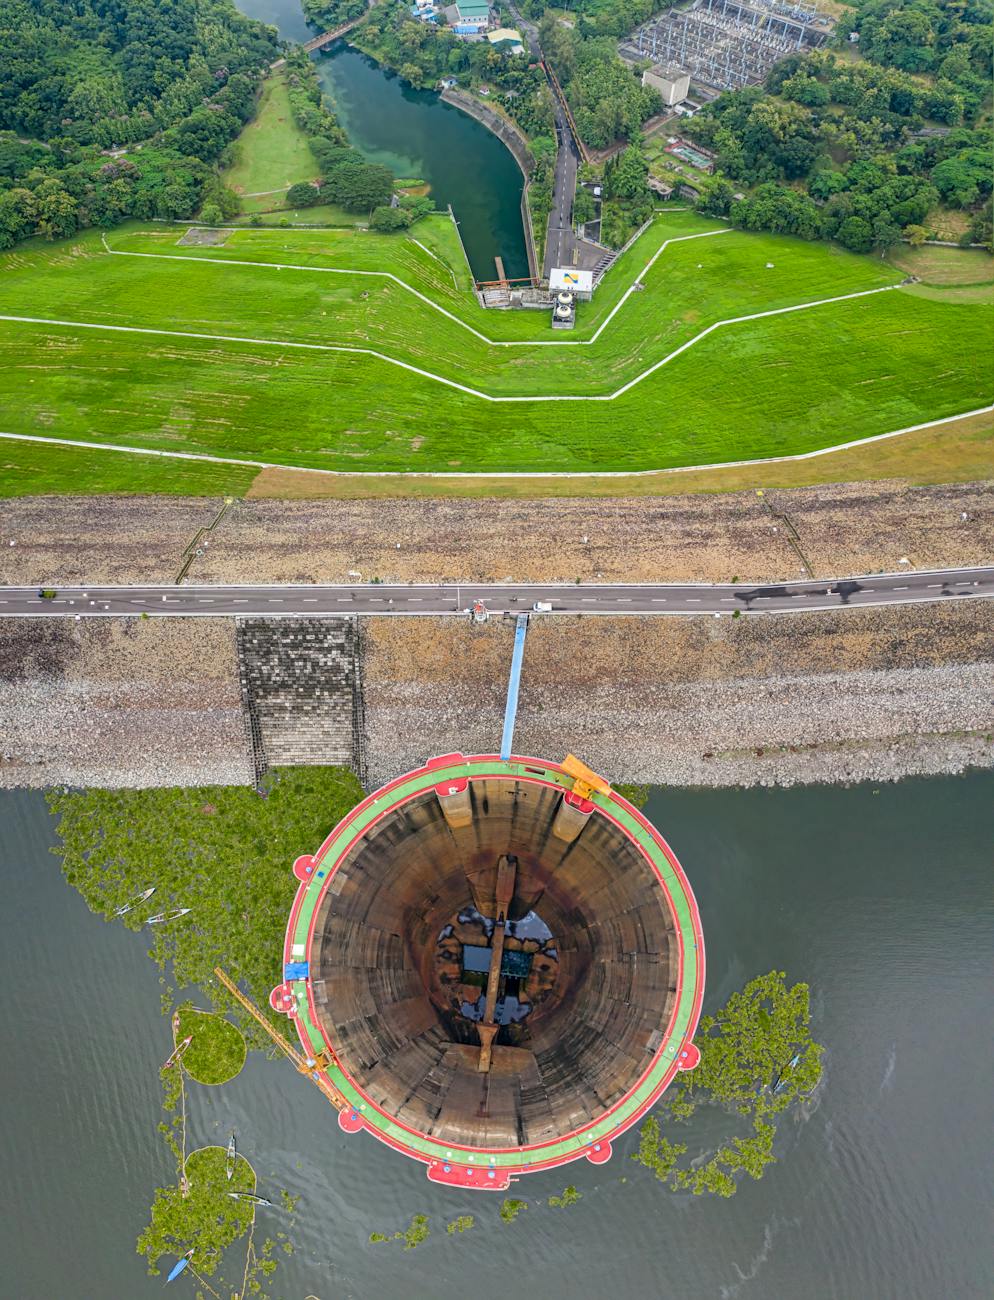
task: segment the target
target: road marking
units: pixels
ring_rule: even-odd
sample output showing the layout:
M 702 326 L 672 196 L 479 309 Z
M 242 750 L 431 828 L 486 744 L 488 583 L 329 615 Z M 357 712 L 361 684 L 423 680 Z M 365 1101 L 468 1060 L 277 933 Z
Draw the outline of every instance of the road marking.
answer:
M 317 603 L 317 598 L 302 598 L 302 603 Z
M 248 600 L 243 598 L 234 598 L 232 603 L 248 603 Z
M 940 589 L 943 584 L 927 584 L 927 589 Z
M 892 589 L 894 591 L 902 591 L 911 589 L 906 585 L 904 586 L 897 586 Z
M 691 598 L 687 597 L 689 598 L 685 598 L 687 603 L 701 603 L 700 598 Z
M 722 597 L 718 599 L 724 603 L 734 603 L 736 598 L 730 597 Z

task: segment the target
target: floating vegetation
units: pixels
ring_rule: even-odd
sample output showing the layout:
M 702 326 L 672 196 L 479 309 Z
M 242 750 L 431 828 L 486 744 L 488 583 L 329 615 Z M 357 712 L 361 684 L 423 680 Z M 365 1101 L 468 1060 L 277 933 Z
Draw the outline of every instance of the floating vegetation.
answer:
M 735 1137 L 694 1166 L 680 1164 L 688 1145 L 672 1142 L 662 1134 L 658 1119 L 650 1115 L 641 1128 L 639 1150 L 631 1157 L 674 1190 L 690 1190 L 696 1195 L 711 1193 L 727 1197 L 735 1193 L 738 1173 L 758 1179 L 775 1159 L 772 1149 L 776 1128 L 770 1121 L 794 1101 L 810 1094 L 820 1080 L 822 1047 L 811 1039 L 808 985 L 800 983 L 787 988 L 784 973 L 775 971 L 751 981 L 741 993 L 735 993 L 716 1015 L 703 1017 L 694 1041 L 702 1056 L 696 1068 L 681 1075 L 671 1095 L 664 1100 L 663 1109 L 669 1119 L 678 1122 L 690 1119 L 701 1105 L 717 1105 L 729 1112 L 752 1119 L 750 1134 Z
M 565 1208 L 575 1204 L 583 1197 L 574 1185 L 568 1185 L 564 1190 L 562 1194 L 558 1196 L 554 1195 L 548 1198 L 548 1206 L 555 1208 Z
M 197 1083 L 216 1086 L 235 1078 L 244 1066 L 247 1054 L 245 1038 L 236 1026 L 222 1017 L 212 1013 L 199 1012 L 188 1002 L 177 1009 L 173 1023 L 175 1035 L 180 1038 L 191 1037 L 191 1044 L 182 1057 L 182 1067 Z
M 500 1217 L 504 1223 L 508 1223 L 512 1222 L 517 1218 L 521 1211 L 528 1209 L 528 1202 L 523 1200 L 512 1198 L 505 1198 L 500 1209 Z
M 447 1225 L 446 1232 L 451 1235 L 458 1233 L 460 1234 L 473 1228 L 475 1221 L 474 1217 L 470 1215 L 461 1215 Z

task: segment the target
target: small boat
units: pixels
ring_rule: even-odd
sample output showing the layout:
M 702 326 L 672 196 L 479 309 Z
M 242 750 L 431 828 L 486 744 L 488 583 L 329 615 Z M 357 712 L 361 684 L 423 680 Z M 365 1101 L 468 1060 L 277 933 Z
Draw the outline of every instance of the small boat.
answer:
M 234 1199 L 243 1200 L 255 1205 L 268 1207 L 272 1207 L 273 1203 L 269 1200 L 261 1196 L 251 1192 L 229 1191 L 227 1194 Z
M 168 1275 L 166 1280 L 166 1284 L 170 1283 L 178 1277 L 187 1267 L 190 1264 L 194 1251 L 192 1247 L 187 1253 L 178 1260 Z
M 128 902 L 115 910 L 114 915 L 116 917 L 122 916 L 139 904 L 147 900 L 155 891 L 156 887 L 154 886 L 147 889 L 133 898 Z
M 182 1056 L 191 1044 L 193 1036 L 189 1035 L 179 1043 L 161 1068 L 163 1070 L 171 1068 Z
M 798 1052 L 781 1071 L 772 1090 L 775 1095 L 786 1083 L 785 1074 L 796 1067 L 802 1058 Z
M 170 911 L 157 914 L 147 919 L 145 924 L 150 925 L 159 924 L 173 920 L 183 916 L 190 912 L 191 908 L 177 908 Z
M 227 1180 L 230 1181 L 234 1172 L 236 1161 L 236 1145 L 235 1134 L 233 1130 L 227 1147 L 225 1172 Z

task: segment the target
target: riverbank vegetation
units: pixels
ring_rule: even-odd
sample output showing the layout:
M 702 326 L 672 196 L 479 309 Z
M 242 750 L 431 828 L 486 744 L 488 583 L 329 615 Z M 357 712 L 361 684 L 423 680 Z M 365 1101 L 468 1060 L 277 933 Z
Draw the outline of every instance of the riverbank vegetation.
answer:
M 643 469 L 795 453 L 925 422 L 985 405 L 990 399 L 985 375 L 975 361 L 991 344 L 991 307 L 939 287 L 929 297 L 893 287 L 903 276 L 879 258 L 860 258 L 831 245 L 738 232 L 693 213 L 672 211 L 660 216 L 608 273 L 590 304 L 583 304 L 569 346 L 549 346 L 547 319 L 534 313 L 485 313 L 467 291 L 469 279 L 450 220 L 432 216 L 419 225 L 417 238 L 350 231 L 236 231 L 217 247 L 178 246 L 175 229 L 117 232 L 108 241 L 114 251 L 165 254 L 139 258 L 109 255 L 96 235 L 77 241 L 72 251 L 39 243 L 3 265 L 7 313 L 28 318 L 0 324 L 5 364 L 0 375 L 0 405 L 7 430 L 341 469 Z M 559 401 L 498 403 L 479 395 L 563 398 Z M 177 317 L 196 322 L 199 338 L 176 335 Z M 466 326 L 518 345 L 512 351 L 477 338 Z M 780 315 L 762 315 L 814 301 L 823 305 Z M 710 325 L 743 317 L 738 323 L 703 336 Z M 377 356 L 363 355 L 374 335 Z
M 59 239 L 91 226 L 109 227 L 130 216 L 142 218 L 189 218 L 207 201 L 221 206 L 222 190 L 215 163 L 253 114 L 256 87 L 264 69 L 279 53 L 274 31 L 240 15 L 228 0 L 144 0 L 119 13 L 88 0 L 53 0 L 42 9 L 20 0 L 2 0 L 0 26 L 8 37 L 0 43 L 0 249 L 34 234 Z
M 680 1074 L 660 1106 L 665 1122 L 687 1122 L 701 1106 L 716 1107 L 752 1121 L 748 1136 L 735 1135 L 709 1154 L 681 1162 L 689 1144 L 667 1139 L 656 1116 L 649 1116 L 641 1129 L 639 1150 L 631 1157 L 673 1189 L 730 1196 L 738 1189 L 737 1174 L 759 1179 L 774 1160 L 775 1117 L 811 1094 L 820 1080 L 822 1047 L 811 1039 L 809 992 L 807 984 L 786 985 L 784 973 L 775 971 L 751 981 L 742 992 L 735 993 L 716 1015 L 703 1017 L 694 1041 L 702 1056 L 696 1069 Z
M 763 85 L 725 93 L 680 128 L 682 132 L 714 153 L 716 173 L 702 182 L 701 210 L 725 216 L 742 228 L 780 231 L 808 239 L 831 239 L 856 252 L 886 251 L 905 239 L 913 244 L 947 233 L 947 213 L 961 214 L 959 242 L 992 247 L 991 193 L 994 186 L 994 137 L 989 110 L 992 61 L 990 30 L 994 17 L 992 0 L 972 0 L 965 7 L 947 0 L 920 0 L 896 10 L 878 0 L 861 0 L 852 18 L 840 24 L 840 41 L 858 32 L 860 58 L 844 57 L 830 50 L 788 56 L 772 69 Z

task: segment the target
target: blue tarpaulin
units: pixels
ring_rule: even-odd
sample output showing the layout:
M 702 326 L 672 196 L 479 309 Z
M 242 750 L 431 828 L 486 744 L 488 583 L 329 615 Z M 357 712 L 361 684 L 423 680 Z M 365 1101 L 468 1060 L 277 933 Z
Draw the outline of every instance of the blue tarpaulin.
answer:
M 284 971 L 284 980 L 306 980 L 309 976 L 309 962 L 291 962 L 285 964 Z

